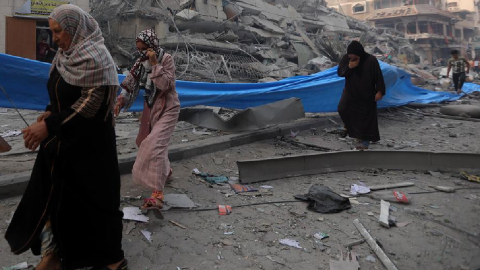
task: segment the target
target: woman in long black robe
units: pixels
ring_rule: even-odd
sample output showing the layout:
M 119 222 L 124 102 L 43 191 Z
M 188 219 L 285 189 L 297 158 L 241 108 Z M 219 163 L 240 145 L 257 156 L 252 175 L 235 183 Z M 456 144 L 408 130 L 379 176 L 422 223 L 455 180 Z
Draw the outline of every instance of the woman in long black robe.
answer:
M 120 177 L 116 149 L 116 143 L 112 110 L 118 86 L 118 80 L 112 59 L 105 47 L 98 26 L 92 17 L 73 5 L 63 5 L 56 9 L 51 17 L 73 36 L 70 47 L 64 47 L 55 58 L 47 86 L 50 102 L 43 116 L 35 123 L 25 130 L 26 144 L 31 149 L 36 148 L 35 143 L 26 141 L 31 131 L 45 125 L 48 132 L 47 138 L 42 140 L 29 183 L 5 236 L 10 245 L 12 252 L 19 255 L 29 249 L 36 255 L 43 253 L 46 246 L 53 247 L 46 256 L 55 256 L 58 265 L 60 259 L 62 269 L 67 270 L 85 267 L 96 267 L 102 269 L 109 265 L 115 265 L 114 269 L 127 269 L 121 245 L 123 213 L 119 210 L 120 202 Z M 45 240 L 45 234 L 53 235 L 53 239 Z M 72 21 L 77 21 L 77 25 L 72 26 Z M 54 266 L 43 266 L 52 270 Z M 94 70 L 95 74 L 87 73 Z
M 348 46 L 347 53 L 341 60 L 337 72 L 340 77 L 345 77 L 345 87 L 340 101 L 338 106 L 338 110 L 346 129 L 348 135 L 353 138 L 357 138 L 361 144 L 358 148 L 368 148 L 369 142 L 375 142 L 380 140 L 377 116 L 377 102 L 385 95 L 386 91 L 383 75 L 378 62 L 374 56 L 365 52 L 363 47 L 358 41 L 354 41 Z

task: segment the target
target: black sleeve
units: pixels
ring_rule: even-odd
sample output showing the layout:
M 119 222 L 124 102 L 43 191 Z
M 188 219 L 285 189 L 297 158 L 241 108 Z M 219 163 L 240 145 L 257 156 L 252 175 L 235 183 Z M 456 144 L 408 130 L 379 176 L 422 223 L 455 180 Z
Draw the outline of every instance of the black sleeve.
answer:
M 59 113 L 53 113 L 47 118 L 45 120 L 49 134 L 58 136 L 62 136 L 62 130 L 70 126 L 78 124 L 81 122 L 89 121 L 95 117 L 102 106 L 107 106 L 104 101 L 104 100 L 110 96 L 109 91 L 114 91 L 106 86 L 102 86 L 100 87 L 82 89 L 81 97 L 69 108 L 63 110 Z
M 352 71 L 353 70 L 348 67 L 350 60 L 348 56 L 349 55 L 344 55 L 341 60 L 338 67 L 337 72 L 338 76 L 341 77 L 348 77 L 351 73 Z
M 379 64 L 377 59 L 374 59 L 373 63 L 374 65 L 374 75 L 376 88 L 376 92 L 381 92 L 384 96 L 386 93 L 386 88 L 382 71 Z

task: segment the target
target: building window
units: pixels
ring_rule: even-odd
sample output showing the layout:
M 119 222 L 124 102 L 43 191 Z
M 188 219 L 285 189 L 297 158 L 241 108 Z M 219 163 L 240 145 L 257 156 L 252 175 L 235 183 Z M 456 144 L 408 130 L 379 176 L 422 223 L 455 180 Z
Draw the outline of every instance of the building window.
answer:
M 353 13 L 365 13 L 365 6 L 361 4 L 356 4 L 358 5 L 353 6 Z

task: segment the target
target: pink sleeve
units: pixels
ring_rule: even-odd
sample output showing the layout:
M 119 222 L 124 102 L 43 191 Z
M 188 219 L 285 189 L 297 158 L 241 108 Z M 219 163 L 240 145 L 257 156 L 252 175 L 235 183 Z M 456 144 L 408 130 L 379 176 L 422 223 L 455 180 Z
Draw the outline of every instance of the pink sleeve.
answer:
M 152 67 L 152 72 L 151 79 L 155 86 L 160 90 L 162 94 L 170 90 L 175 82 L 175 67 L 173 59 L 170 54 L 165 54 L 161 63 L 156 65 Z

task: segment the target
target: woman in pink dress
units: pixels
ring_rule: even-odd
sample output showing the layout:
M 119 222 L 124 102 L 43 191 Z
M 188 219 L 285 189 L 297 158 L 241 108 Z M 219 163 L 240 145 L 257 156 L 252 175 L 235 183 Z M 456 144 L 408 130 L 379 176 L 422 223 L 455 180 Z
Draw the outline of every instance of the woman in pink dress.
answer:
M 137 36 L 136 45 L 140 55 L 129 74 L 121 84 L 122 92 L 117 98 L 115 112 L 116 116 L 121 109 L 128 110 L 138 95 L 140 89 L 144 89 L 144 108 L 142 116 L 140 130 L 136 142 L 139 149 L 132 173 L 134 182 L 149 188 L 153 191 L 151 197 L 145 200 L 142 209 L 162 209 L 164 199 L 163 192 L 166 181 L 171 177 L 172 171 L 168 157 L 168 145 L 176 125 L 180 109 L 180 104 L 175 87 L 175 67 L 173 57 L 162 49 L 159 45 L 158 39 L 154 31 L 149 29 L 143 31 Z

